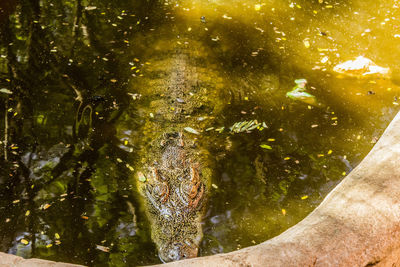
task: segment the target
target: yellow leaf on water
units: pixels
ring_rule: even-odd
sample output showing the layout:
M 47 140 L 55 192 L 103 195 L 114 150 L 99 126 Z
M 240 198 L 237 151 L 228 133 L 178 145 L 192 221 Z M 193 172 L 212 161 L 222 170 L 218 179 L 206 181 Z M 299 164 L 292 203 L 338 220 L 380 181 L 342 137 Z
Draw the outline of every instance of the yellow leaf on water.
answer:
M 329 155 L 333 153 L 332 152 L 334 151 L 330 150 L 326 153 Z
M 25 245 L 29 244 L 29 241 L 25 239 L 21 239 L 20 242 Z
M 287 210 L 283 209 L 281 211 L 283 215 L 286 215 L 286 211 Z
M 30 214 L 30 210 L 27 210 L 25 214 L 25 216 L 29 216 Z
M 127 163 L 126 166 L 130 171 L 134 171 L 134 168 Z
M 261 144 L 260 147 L 262 148 L 271 150 L 272 148 L 272 147 L 266 144 Z
M 56 234 L 54 235 L 56 239 L 60 239 L 60 235 L 58 233 L 54 233 Z
M 308 198 L 308 195 L 305 195 L 300 198 L 303 200 L 304 200 Z
M 48 244 L 47 243 L 46 248 L 49 248 L 53 246 L 52 244 Z

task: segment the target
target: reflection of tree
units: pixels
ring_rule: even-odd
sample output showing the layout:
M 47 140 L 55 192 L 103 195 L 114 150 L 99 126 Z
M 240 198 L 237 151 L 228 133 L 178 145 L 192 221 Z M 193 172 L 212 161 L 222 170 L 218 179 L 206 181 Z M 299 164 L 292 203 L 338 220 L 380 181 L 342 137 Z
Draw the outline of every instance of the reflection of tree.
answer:
M 107 190 L 102 189 L 122 182 L 118 174 L 123 173 L 122 180 L 128 176 L 117 161 L 110 164 L 112 169 L 119 170 L 113 173 L 97 169 L 101 161 L 112 161 L 116 158 L 126 159 L 127 153 L 118 148 L 119 142 L 115 137 L 114 124 L 129 104 L 125 91 L 131 74 L 128 62 L 133 58 L 125 40 L 129 40 L 135 32 L 144 30 L 149 26 L 136 24 L 158 6 L 155 1 L 92 1 L 89 9 L 83 1 L 56 1 L 22 0 L 15 3 L 15 12 L 7 18 L 1 15 L 0 38 L 0 88 L 6 88 L 14 93 L 8 97 L 8 108 L 0 110 L 1 136 L 5 135 L 4 116 L 9 120 L 6 154 L 3 150 L 0 164 L 5 167 L 0 175 L 0 211 L 1 215 L 0 230 L 1 239 L 0 248 L 3 252 L 16 245 L 15 237 L 26 231 L 26 237 L 30 242 L 32 256 L 52 258 L 54 253 L 58 251 L 58 260 L 71 261 L 71 254 L 79 257 L 73 262 L 92 263 L 107 255 L 95 249 L 98 244 L 108 245 L 104 240 L 114 239 L 121 233 L 118 227 L 122 222 L 133 225 L 132 214 L 127 213 L 126 194 L 130 203 L 136 203 L 128 189 L 123 192 L 115 185 Z M 57 164 L 52 164 L 50 149 L 61 142 L 65 147 Z M 0 5 L 4 13 L 12 11 L 12 5 L 3 1 Z M 45 249 L 46 245 L 56 243 L 55 233 L 61 236 L 60 245 Z M 97 213 L 106 206 L 109 214 Z M 116 27 L 109 20 L 122 20 Z M 61 202 L 59 195 L 66 193 L 65 200 Z M 43 168 L 37 156 L 46 162 Z M 116 248 L 120 245 L 126 249 L 125 243 L 115 244 Z M 123 14 L 134 10 L 135 14 Z M 44 204 L 52 205 L 44 210 Z M 118 250 L 111 254 L 117 257 Z M 148 242 L 145 237 L 141 242 Z M 130 240 L 129 236 L 123 240 Z

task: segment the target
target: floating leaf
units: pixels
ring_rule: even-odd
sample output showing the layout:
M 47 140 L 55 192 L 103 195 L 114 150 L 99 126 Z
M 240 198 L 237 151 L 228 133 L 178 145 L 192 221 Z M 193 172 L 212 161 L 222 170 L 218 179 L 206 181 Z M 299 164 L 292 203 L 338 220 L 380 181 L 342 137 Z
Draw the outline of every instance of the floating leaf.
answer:
M 103 246 L 99 245 L 96 245 L 96 249 L 100 250 L 104 252 L 109 252 L 110 250 L 110 248 L 108 247 Z
M 262 148 L 271 150 L 272 148 L 272 147 L 266 144 L 261 144 L 260 147 Z
M 369 59 L 362 56 L 360 56 L 355 59 L 344 62 L 337 65 L 333 68 L 333 71 L 349 76 L 356 77 L 361 77 L 371 75 L 375 75 L 387 77 L 390 73 L 390 69 L 388 68 L 381 67 L 377 65 Z
M 145 176 L 142 172 L 138 172 L 138 180 L 141 182 L 146 182 L 146 180 L 147 180 Z
M 218 132 L 221 133 L 224 131 L 225 127 L 221 127 L 214 130 Z
M 12 94 L 14 93 L 6 88 L 1 88 L 0 91 L 0 93 L 11 94 Z
M 315 96 L 312 95 L 302 90 L 302 89 L 297 88 L 293 90 L 286 93 L 286 96 L 294 100 L 302 101 L 303 102 L 307 104 L 313 105 L 317 105 L 317 102 Z
M 304 200 L 308 198 L 308 195 L 305 195 L 301 197 L 301 200 Z
M 89 10 L 88 11 L 97 9 L 97 7 L 95 6 L 89 6 L 85 7 L 85 10 Z
M 304 40 L 303 42 L 305 47 L 308 48 L 310 47 L 310 43 L 309 40 Z
M 190 127 L 185 127 L 184 130 L 190 133 L 198 135 L 200 134 L 198 131 Z
M 238 122 L 234 123 L 230 128 L 231 131 L 235 133 L 250 132 L 255 129 L 257 128 L 259 129 L 262 127 L 267 128 L 267 124 L 266 126 L 265 122 L 259 124 L 257 120 L 249 120 L 251 121 L 246 121 Z
M 287 210 L 283 209 L 281 211 L 283 215 L 286 215 L 286 211 Z
M 134 171 L 134 168 L 127 163 L 126 166 L 130 171 Z
M 29 243 L 29 241 L 25 239 L 21 239 L 20 242 L 25 245 L 28 245 Z

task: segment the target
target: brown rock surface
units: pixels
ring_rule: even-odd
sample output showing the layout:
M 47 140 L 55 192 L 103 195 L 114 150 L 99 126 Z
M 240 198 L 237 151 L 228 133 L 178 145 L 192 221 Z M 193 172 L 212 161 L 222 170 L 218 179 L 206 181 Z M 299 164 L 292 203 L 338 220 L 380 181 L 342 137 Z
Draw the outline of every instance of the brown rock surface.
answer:
M 9 254 L 3 253 L 0 252 L 0 267 L 78 267 L 83 265 L 80 265 L 70 264 L 66 263 L 56 262 L 44 260 L 32 258 L 33 259 L 25 259 L 21 257 Z
M 164 266 L 301 266 L 400 266 L 400 112 L 390 124 L 379 141 L 367 156 L 338 186 L 333 189 L 319 206 L 303 220 L 280 235 L 263 243 L 234 252 L 187 260 L 170 263 Z

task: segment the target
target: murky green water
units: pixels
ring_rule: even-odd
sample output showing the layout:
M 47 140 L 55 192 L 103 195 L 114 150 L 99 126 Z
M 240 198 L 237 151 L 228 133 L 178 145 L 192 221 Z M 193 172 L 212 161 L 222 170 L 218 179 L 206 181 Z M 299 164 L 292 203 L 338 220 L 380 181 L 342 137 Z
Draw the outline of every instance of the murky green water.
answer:
M 156 101 L 163 93 L 157 89 L 170 85 L 176 57 L 183 51 L 189 56 L 187 71 L 192 71 L 191 79 L 197 79 L 200 87 L 205 88 L 207 97 L 200 99 L 191 116 L 183 123 L 199 132 L 198 141 L 210 154 L 214 174 L 203 225 L 204 237 L 200 247 L 200 256 L 226 252 L 259 243 L 276 235 L 298 222 L 317 206 L 331 189 L 364 158 L 397 111 L 400 30 L 398 1 L 190 1 L 169 2 L 151 1 L 81 1 L 1 1 L 0 6 L 0 87 L 7 89 L 0 92 L 0 135 L 2 140 L 0 179 L 0 251 L 19 255 L 98 266 L 130 266 L 160 263 L 155 245 L 151 241 L 148 222 L 136 189 L 134 174 L 146 153 L 146 144 L 170 126 L 171 122 L 159 119 L 175 115 L 174 107 Z M 335 65 L 361 55 L 392 71 L 392 78 L 346 78 L 331 71 Z M 315 96 L 316 104 L 311 105 L 285 97 L 295 85 L 295 79 L 307 79 L 307 92 Z M 262 125 L 251 131 L 230 131 L 234 123 L 254 120 Z

